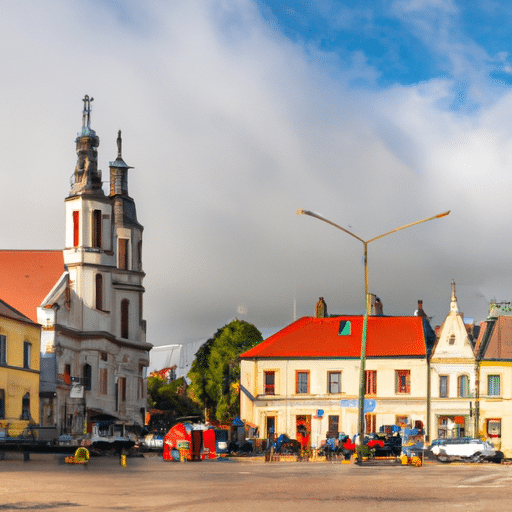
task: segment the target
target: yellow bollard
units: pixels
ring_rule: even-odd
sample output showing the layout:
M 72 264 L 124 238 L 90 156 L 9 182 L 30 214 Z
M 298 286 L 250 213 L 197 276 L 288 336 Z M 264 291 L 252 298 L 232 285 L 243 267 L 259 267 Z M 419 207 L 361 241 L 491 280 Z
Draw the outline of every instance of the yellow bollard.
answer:
M 120 457 L 120 465 L 123 467 L 127 467 L 127 456 L 123 454 L 121 454 Z

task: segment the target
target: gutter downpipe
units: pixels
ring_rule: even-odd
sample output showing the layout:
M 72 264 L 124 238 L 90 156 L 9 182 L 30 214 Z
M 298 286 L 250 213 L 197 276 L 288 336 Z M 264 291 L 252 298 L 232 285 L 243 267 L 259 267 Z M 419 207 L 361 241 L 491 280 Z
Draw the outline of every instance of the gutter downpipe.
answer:
M 479 428 L 480 406 L 480 362 L 478 359 L 476 362 L 476 366 L 475 371 L 476 369 L 475 396 L 475 416 L 474 435 L 475 439 L 479 437 Z
M 427 416 L 427 420 L 426 439 L 425 437 L 426 442 L 430 442 L 431 436 L 430 437 L 431 419 L 431 373 L 430 358 L 428 358 L 427 361 Z

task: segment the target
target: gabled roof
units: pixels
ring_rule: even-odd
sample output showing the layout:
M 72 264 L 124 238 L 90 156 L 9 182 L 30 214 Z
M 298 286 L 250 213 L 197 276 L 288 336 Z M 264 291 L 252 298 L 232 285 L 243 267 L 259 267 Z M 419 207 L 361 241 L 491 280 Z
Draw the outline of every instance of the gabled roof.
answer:
M 501 359 L 512 360 L 512 316 L 500 316 L 496 318 L 489 318 L 481 324 L 481 328 L 475 349 L 477 360 L 499 360 Z
M 37 323 L 37 308 L 56 283 L 64 271 L 64 265 L 63 252 L 55 250 L 0 250 L 0 299 L 4 301 L 33 321 Z
M 14 320 L 24 322 L 22 323 L 34 324 L 34 322 L 2 300 L 0 300 L 0 316 L 7 318 L 14 319 Z
M 241 355 L 242 358 L 303 358 L 308 357 L 315 358 L 319 357 L 334 358 L 359 358 L 361 353 L 361 346 L 363 322 L 363 316 L 341 316 L 326 318 L 303 317 L 265 340 L 261 343 Z M 373 357 L 426 357 L 426 345 L 422 317 L 412 317 L 369 316 L 368 320 L 366 357 Z M 345 328 L 340 336 L 340 325 Z M 350 322 L 350 327 L 348 331 L 346 322 Z

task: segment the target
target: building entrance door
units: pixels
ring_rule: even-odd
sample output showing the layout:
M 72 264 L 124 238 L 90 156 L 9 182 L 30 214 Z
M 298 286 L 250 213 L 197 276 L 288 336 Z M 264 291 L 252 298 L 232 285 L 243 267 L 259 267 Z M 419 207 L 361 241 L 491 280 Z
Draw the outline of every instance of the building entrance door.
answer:
M 311 445 L 311 415 L 296 415 L 296 438 L 300 443 L 302 449 L 309 449 Z

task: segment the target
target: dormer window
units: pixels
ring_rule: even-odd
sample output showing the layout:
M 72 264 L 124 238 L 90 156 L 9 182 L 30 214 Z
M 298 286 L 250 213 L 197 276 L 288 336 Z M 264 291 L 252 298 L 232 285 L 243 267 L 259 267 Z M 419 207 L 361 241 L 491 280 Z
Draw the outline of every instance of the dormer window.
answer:
M 351 322 L 349 321 L 342 321 L 344 320 L 340 321 L 338 335 L 343 336 L 350 335 L 351 333 Z

